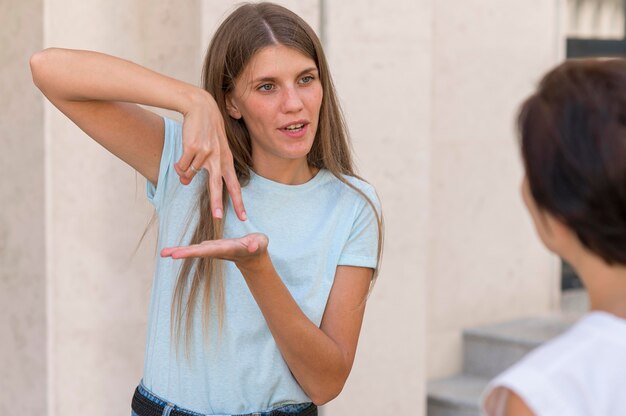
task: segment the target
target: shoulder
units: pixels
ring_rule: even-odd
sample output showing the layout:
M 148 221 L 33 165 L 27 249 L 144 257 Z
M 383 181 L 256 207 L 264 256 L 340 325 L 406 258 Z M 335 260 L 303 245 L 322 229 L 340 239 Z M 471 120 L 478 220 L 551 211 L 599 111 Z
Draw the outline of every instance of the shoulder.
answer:
M 172 163 L 172 160 L 177 160 L 182 154 L 182 124 L 178 121 L 163 116 L 164 130 L 164 139 L 162 159 L 161 162 Z
M 331 171 L 325 171 L 327 175 L 331 178 L 330 181 L 342 192 L 355 198 L 362 200 L 364 205 L 368 203 L 368 200 L 374 205 L 379 213 L 381 212 L 381 203 L 375 188 L 372 184 L 361 178 L 349 175 L 343 175 L 335 176 Z
M 341 175 L 341 179 L 342 178 L 349 184 L 356 188 L 365 193 L 369 196 L 369 195 L 376 196 L 376 191 L 373 185 L 361 178 L 355 176 L 347 175 Z M 340 181 L 340 179 L 335 177 L 336 180 Z
M 164 122 L 165 136 L 165 140 L 171 140 L 174 142 L 182 143 L 182 123 L 176 120 L 167 117 L 163 117 Z
M 598 388 L 606 390 L 608 384 L 618 384 L 626 370 L 626 360 L 623 353 L 623 344 L 609 341 L 607 336 L 611 336 L 599 324 L 603 319 L 595 314 L 588 314 L 572 326 L 564 333 L 546 344 L 534 350 L 519 362 L 490 382 L 483 397 L 483 405 L 489 415 L 506 414 L 492 411 L 497 407 L 502 410 L 512 392 L 519 396 L 535 413 L 548 415 L 555 414 L 581 414 L 577 409 L 584 409 L 591 404 L 586 402 L 587 398 L 605 397 L 606 394 L 595 394 Z M 589 381 L 599 379 L 606 381 L 598 385 Z M 601 405 L 598 401 L 593 405 Z

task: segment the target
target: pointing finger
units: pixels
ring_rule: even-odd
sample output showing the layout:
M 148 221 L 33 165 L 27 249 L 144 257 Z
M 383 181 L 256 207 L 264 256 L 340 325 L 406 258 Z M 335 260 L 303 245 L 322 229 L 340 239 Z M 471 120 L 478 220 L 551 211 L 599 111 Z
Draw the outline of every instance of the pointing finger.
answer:
M 234 169 L 231 164 L 231 166 L 228 170 L 227 168 L 223 174 L 225 183 L 233 205 L 233 207 L 238 217 L 242 221 L 247 220 L 247 215 L 245 211 L 240 185 L 235 173 Z
M 209 172 L 209 181 L 210 203 L 213 217 L 218 218 L 223 218 L 222 189 L 223 180 L 222 179 L 220 165 L 213 159 L 209 159 L 209 164 L 207 169 Z

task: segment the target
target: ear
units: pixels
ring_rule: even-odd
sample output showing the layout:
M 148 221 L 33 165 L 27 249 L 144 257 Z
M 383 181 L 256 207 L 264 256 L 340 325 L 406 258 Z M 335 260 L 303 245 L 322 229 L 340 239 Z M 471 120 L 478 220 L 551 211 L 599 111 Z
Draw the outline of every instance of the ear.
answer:
M 228 93 L 225 98 L 227 111 L 230 117 L 238 120 L 242 118 L 242 115 L 234 101 L 230 93 Z

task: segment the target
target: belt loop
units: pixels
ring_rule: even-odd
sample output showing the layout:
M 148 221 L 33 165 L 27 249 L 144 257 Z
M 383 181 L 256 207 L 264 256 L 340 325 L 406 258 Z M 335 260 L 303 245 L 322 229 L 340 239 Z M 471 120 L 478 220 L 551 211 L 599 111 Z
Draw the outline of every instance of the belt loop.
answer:
M 162 416 L 170 416 L 171 411 L 174 409 L 174 405 L 173 405 L 169 403 L 167 404 L 166 404 L 163 411 Z

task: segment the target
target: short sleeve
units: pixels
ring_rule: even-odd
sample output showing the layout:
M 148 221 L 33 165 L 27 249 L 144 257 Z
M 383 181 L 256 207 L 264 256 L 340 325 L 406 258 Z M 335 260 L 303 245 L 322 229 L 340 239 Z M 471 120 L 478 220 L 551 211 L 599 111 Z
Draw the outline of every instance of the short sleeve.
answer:
M 366 267 L 376 269 L 378 260 L 379 228 L 376 213 L 372 205 L 361 196 L 359 196 L 359 202 L 348 239 L 343 249 L 339 259 L 338 265 Z M 362 190 L 369 197 L 377 211 L 381 213 L 380 203 L 372 187 Z
M 511 391 L 518 395 L 535 414 L 544 416 L 579 415 L 578 411 L 570 407 L 566 398 L 559 391 L 555 383 L 547 379 L 544 374 L 522 365 L 518 364 L 496 378 L 489 383 L 481 397 L 482 409 L 486 416 L 504 416 L 507 403 Z
M 147 198 L 155 207 L 158 213 L 163 204 L 165 191 L 172 179 L 171 177 L 176 175 L 173 165 L 175 161 L 179 158 L 182 153 L 182 124 L 168 118 L 164 118 L 164 144 L 159 169 L 158 182 L 156 186 L 151 182 L 147 180 Z

